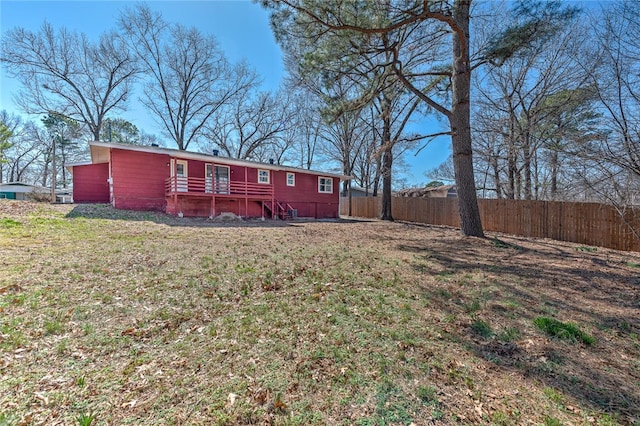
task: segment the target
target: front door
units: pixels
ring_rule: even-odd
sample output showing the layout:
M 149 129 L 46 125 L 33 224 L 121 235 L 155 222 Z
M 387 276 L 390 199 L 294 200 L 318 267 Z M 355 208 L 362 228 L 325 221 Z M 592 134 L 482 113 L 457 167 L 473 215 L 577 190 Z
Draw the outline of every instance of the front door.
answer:
M 175 166 L 176 186 L 176 191 L 181 192 L 188 192 L 188 162 L 185 160 L 176 160 Z

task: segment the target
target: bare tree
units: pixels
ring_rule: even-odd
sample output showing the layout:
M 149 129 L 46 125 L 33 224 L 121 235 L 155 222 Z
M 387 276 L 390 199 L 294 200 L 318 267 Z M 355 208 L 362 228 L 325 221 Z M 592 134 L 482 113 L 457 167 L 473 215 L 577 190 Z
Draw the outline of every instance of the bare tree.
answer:
M 469 49 L 469 33 L 470 1 L 436 2 L 411 2 L 400 5 L 391 2 L 369 3 L 366 11 L 358 4 L 346 1 L 324 2 L 305 2 L 293 0 L 283 0 L 278 3 L 286 6 L 284 14 L 274 16 L 278 20 L 288 19 L 294 11 L 292 20 L 303 30 L 295 37 L 314 37 L 321 38 L 326 34 L 334 34 L 352 39 L 353 48 L 347 54 L 354 55 L 372 53 L 376 59 L 373 63 L 375 67 L 383 67 L 391 72 L 416 96 L 431 108 L 445 116 L 450 122 L 460 206 L 461 226 L 464 235 L 483 236 L 477 203 L 473 169 L 469 114 L 469 102 L 471 67 Z M 426 88 L 416 86 L 411 75 L 405 75 L 401 58 L 405 52 L 399 50 L 397 45 L 389 41 L 390 34 L 399 29 L 410 31 L 422 26 L 432 26 L 430 33 L 438 37 L 450 29 L 452 66 L 448 72 L 441 70 L 422 70 L 421 74 L 429 73 L 436 74 L 439 78 L 449 73 L 452 89 L 450 106 L 446 107 L 442 102 L 431 96 Z M 379 55 L 380 52 L 389 53 L 392 59 L 388 62 L 388 55 Z M 287 28 L 280 22 L 280 28 Z M 377 45 L 370 44 L 377 40 Z
M 294 112 L 289 104 L 289 98 L 284 91 L 272 92 L 254 92 L 254 86 L 249 86 L 235 95 L 206 126 L 206 138 L 211 141 L 206 148 L 218 148 L 228 157 L 263 161 L 269 158 L 282 160 L 284 153 L 293 141 L 282 139 L 284 132 L 292 126 L 292 119 Z
M 562 160 L 577 141 L 590 137 L 594 134 L 590 129 L 594 115 L 591 111 L 593 100 L 592 89 L 587 80 L 591 71 L 581 65 L 585 62 L 579 52 L 582 46 L 589 43 L 588 34 L 577 14 L 573 14 L 566 26 L 549 32 L 542 38 L 522 49 L 518 54 L 502 59 L 498 68 L 492 63 L 486 65 L 484 74 L 478 74 L 474 80 L 474 91 L 477 100 L 473 112 L 474 150 L 476 154 L 476 168 L 477 178 L 484 193 L 500 198 L 521 199 L 557 199 L 560 195 L 562 186 L 569 183 L 568 162 Z M 594 62 L 590 61 L 588 67 L 593 67 Z
M 321 116 L 319 99 L 312 92 L 293 82 L 288 82 L 285 86 L 285 90 L 292 91 L 290 107 L 296 112 L 292 117 L 292 124 L 283 136 L 294 142 L 292 149 L 295 158 L 292 163 L 302 168 L 311 169 L 318 160 L 318 153 L 320 149 L 321 135 L 324 129 L 325 124 Z
M 116 110 L 123 109 L 130 93 L 132 83 L 136 73 L 135 61 L 126 46 L 115 32 L 102 34 L 97 42 L 91 42 L 85 34 L 72 32 L 62 28 L 57 31 L 46 21 L 37 33 L 21 28 L 15 28 L 9 31 L 3 36 L 0 60 L 6 67 L 10 76 L 19 80 L 24 88 L 17 96 L 17 102 L 25 112 L 32 114 L 46 114 L 54 110 L 86 125 L 94 140 L 99 140 L 101 130 L 105 116 Z
M 16 128 L 20 125 L 21 120 L 19 116 L 11 116 L 4 110 L 0 112 L 0 183 L 3 183 L 3 165 L 9 162 L 7 152 L 11 149 L 14 144 L 12 140 L 16 132 Z
M 640 44 L 636 37 L 640 27 L 640 4 L 628 1 L 605 5 L 597 16 L 592 16 L 593 43 L 582 47 L 579 53 L 599 60 L 599 66 L 596 72 L 589 73 L 589 83 L 595 90 L 595 110 L 599 115 L 599 138 L 588 140 L 575 147 L 573 153 L 580 168 L 576 167 L 575 179 L 584 185 L 584 192 L 600 200 L 614 205 L 622 215 L 639 214 L 637 207 L 640 201 L 640 120 L 638 113 L 640 106 Z M 633 230 L 636 234 L 640 239 L 640 230 Z
M 378 66 L 379 57 L 361 56 L 342 57 L 352 42 L 335 33 L 324 42 L 332 49 L 318 49 L 316 42 L 287 43 L 289 57 L 295 59 L 297 66 L 292 67 L 302 82 L 312 87 L 317 92 L 325 105 L 325 115 L 334 118 L 348 112 L 357 112 L 366 123 L 367 141 L 357 145 L 358 150 L 350 155 L 354 161 L 352 169 L 360 172 L 355 178 L 368 187 L 371 181 L 374 193 L 378 192 L 378 183 L 382 180 L 382 200 L 380 217 L 385 220 L 393 220 L 391 212 L 391 199 L 393 162 L 402 144 L 419 140 L 421 136 L 403 134 L 406 127 L 421 101 L 401 83 L 390 67 Z M 417 44 L 419 39 L 424 42 L 425 33 L 420 29 L 403 29 L 392 32 L 379 42 L 384 46 Z M 422 63 L 432 60 L 437 53 L 440 37 L 440 33 L 427 50 L 406 49 L 410 53 L 402 57 L 405 69 L 414 69 Z M 393 63 L 393 54 L 385 50 L 378 55 L 387 63 Z M 335 94 L 330 94 L 328 88 L 336 85 L 340 86 Z M 419 77 L 415 76 L 411 80 L 417 85 Z
M 51 113 L 42 119 L 43 124 L 47 130 L 52 143 L 52 150 L 51 154 L 55 164 L 53 172 L 57 182 L 61 181 L 57 179 L 58 173 L 61 177 L 62 188 L 67 188 L 69 181 L 65 165 L 70 159 L 74 157 L 79 147 L 79 140 L 82 134 L 81 124 L 70 118 L 59 114 Z M 55 161 L 59 157 L 60 161 Z
M 43 173 L 42 165 L 42 161 L 48 150 L 48 146 L 42 138 L 45 136 L 43 130 L 32 121 L 27 121 L 21 125 L 13 140 L 13 144 L 11 148 L 7 153 L 7 160 L 5 170 L 5 179 L 8 181 L 17 181 L 34 184 L 39 183 Z
M 214 37 L 205 35 L 196 29 L 166 22 L 159 13 L 152 12 L 146 5 L 138 5 L 132 9 L 126 9 L 119 18 L 120 27 L 128 40 L 130 48 L 137 54 L 143 71 L 147 77 L 144 87 L 143 103 L 156 118 L 166 134 L 174 141 L 180 150 L 186 150 L 193 142 L 197 144 L 209 119 L 237 93 L 254 84 L 255 75 L 247 70 L 246 65 L 231 66 L 219 48 Z
M 443 115 L 449 122 L 458 195 L 461 229 L 465 235 L 483 236 L 476 196 L 476 189 L 473 166 L 470 124 L 470 87 L 472 67 L 470 49 L 470 32 L 471 0 L 388 2 L 368 2 L 364 4 L 345 0 L 288 0 L 270 1 L 264 0 L 263 4 L 274 9 L 273 26 L 277 35 L 285 45 L 295 39 L 316 41 L 320 53 L 338 56 L 340 60 L 365 56 L 374 57 L 373 66 L 388 69 L 415 95 L 434 111 Z M 517 13 L 522 19 L 494 36 L 478 59 L 498 63 L 511 56 L 521 47 L 554 30 L 567 14 L 559 13 L 559 2 L 524 1 L 518 4 Z M 425 40 L 430 44 L 437 37 L 449 42 L 449 60 L 443 58 L 420 69 L 405 70 L 403 57 L 420 48 L 420 43 L 402 46 L 393 42 L 393 33 L 400 30 L 409 31 L 424 30 Z M 415 85 L 416 76 L 433 76 L 433 83 L 427 86 Z M 432 89 L 442 82 L 448 87 L 447 96 L 438 96 Z M 350 69 L 353 62 L 347 59 L 345 66 Z M 341 42 L 336 43 L 335 34 Z M 346 46 L 347 51 L 339 51 Z M 386 54 L 393 58 L 390 62 Z

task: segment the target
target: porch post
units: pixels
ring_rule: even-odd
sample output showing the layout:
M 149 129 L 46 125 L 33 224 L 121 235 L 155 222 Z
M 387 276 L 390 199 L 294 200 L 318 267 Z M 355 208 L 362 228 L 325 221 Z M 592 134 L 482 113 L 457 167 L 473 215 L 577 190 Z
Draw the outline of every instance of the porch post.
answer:
M 245 166 L 245 186 L 244 184 L 245 190 L 245 195 L 244 193 L 245 199 L 245 218 L 249 217 L 248 216 L 248 167 Z

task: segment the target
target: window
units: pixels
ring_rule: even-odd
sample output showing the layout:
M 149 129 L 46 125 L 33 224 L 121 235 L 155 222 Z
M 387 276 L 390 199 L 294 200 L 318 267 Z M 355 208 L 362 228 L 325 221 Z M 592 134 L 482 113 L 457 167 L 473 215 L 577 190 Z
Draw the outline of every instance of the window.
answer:
M 230 168 L 227 166 L 219 166 L 215 165 L 214 168 L 215 188 L 215 192 L 219 194 L 230 194 Z
M 286 182 L 287 186 L 295 186 L 295 174 L 293 173 L 287 173 L 286 178 Z
M 221 166 L 209 164 L 205 164 L 205 193 L 213 193 L 215 188 L 215 193 L 220 194 L 230 194 L 230 180 L 229 182 L 230 168 L 227 166 Z
M 264 183 L 268 184 L 270 181 L 269 171 L 267 170 L 258 170 L 258 183 Z
M 319 181 L 318 192 L 323 193 L 333 193 L 332 184 L 333 180 L 331 179 L 333 178 L 319 177 Z

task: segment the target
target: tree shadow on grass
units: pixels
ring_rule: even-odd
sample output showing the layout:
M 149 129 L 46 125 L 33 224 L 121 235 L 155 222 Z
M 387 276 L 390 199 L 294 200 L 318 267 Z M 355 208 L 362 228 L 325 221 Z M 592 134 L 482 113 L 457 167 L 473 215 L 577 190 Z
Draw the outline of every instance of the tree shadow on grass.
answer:
M 350 223 L 367 222 L 370 220 L 342 219 L 312 219 L 304 218 L 288 220 L 258 219 L 244 219 L 224 221 L 218 221 L 212 220 L 207 217 L 179 217 L 156 211 L 140 211 L 116 209 L 108 204 L 78 204 L 64 217 L 69 218 L 102 219 L 113 220 L 151 222 L 168 226 L 185 227 L 239 227 L 243 228 L 252 227 L 262 227 L 260 228 L 298 226 L 303 223 L 324 222 L 329 222 L 339 224 Z
M 608 250 L 581 251 L 569 243 L 558 243 L 506 237 L 500 240 L 454 237 L 450 235 L 441 239 L 408 241 L 396 245 L 397 250 L 413 254 L 413 260 L 408 264 L 416 271 L 436 278 L 427 285 L 422 285 L 420 289 L 424 298 L 435 301 L 444 314 L 457 319 L 459 325 L 454 329 L 452 338 L 477 356 L 493 364 L 495 368 L 508 370 L 537 381 L 576 399 L 583 405 L 597 411 L 609 413 L 623 423 L 635 424 L 640 418 L 640 370 L 637 361 L 640 357 L 640 276 L 625 259 L 639 255 Z M 532 322 L 539 316 L 547 316 L 574 323 L 597 339 L 593 346 L 545 335 Z M 479 320 L 496 329 L 480 335 L 472 328 Z M 500 337 L 500 329 L 518 330 L 523 334 L 513 338 Z

